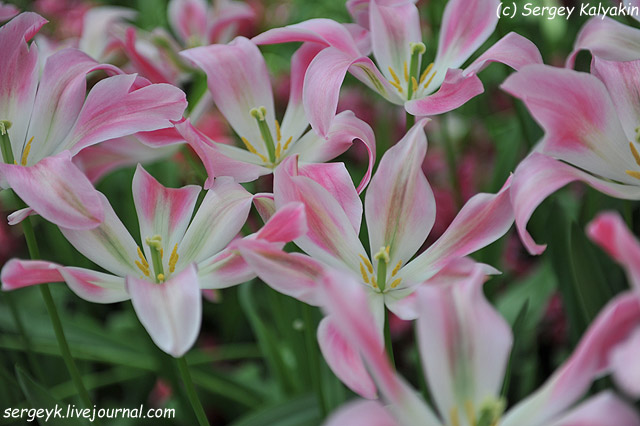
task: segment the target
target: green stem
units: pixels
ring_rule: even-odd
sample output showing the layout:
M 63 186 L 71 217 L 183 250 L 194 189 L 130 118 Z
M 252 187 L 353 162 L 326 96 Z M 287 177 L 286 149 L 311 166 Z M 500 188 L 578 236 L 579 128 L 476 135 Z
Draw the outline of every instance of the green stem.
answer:
M 395 367 L 395 361 L 394 357 L 392 344 L 390 331 L 389 314 L 385 306 L 384 332 L 385 346 L 387 354 L 391 363 Z
M 181 376 L 189 399 L 200 426 L 209 426 L 209 422 L 207 418 L 204 410 L 195 390 L 187 362 L 184 357 L 181 357 L 176 359 Z
M 33 347 L 30 339 L 26 331 L 18 310 L 12 293 L 6 293 L 4 296 L 18 331 L 21 337 L 22 342 L 24 345 L 29 365 L 31 369 L 39 381 L 43 382 L 44 376 L 41 368 L 34 355 Z
M 327 405 L 323 392 L 322 381 L 320 366 L 320 360 L 318 356 L 318 347 L 316 342 L 315 325 L 312 316 L 312 307 L 306 304 L 302 307 L 305 326 L 305 340 L 309 362 L 312 384 L 315 390 L 319 405 L 323 418 L 327 416 L 328 412 Z

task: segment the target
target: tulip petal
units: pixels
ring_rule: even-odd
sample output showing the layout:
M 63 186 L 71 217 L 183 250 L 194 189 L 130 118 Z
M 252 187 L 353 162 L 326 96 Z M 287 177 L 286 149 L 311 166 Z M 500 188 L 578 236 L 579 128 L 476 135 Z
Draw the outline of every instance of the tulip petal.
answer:
M 179 53 L 194 63 L 206 73 L 209 90 L 217 107 L 227 120 L 236 133 L 251 143 L 257 151 L 266 156 L 268 151 L 262 139 L 256 118 L 251 115 L 250 111 L 254 108 L 266 107 L 266 120 L 272 135 L 276 135 L 275 126 L 275 118 L 273 94 L 266 64 L 257 46 L 244 37 L 238 37 L 226 45 L 213 45 L 191 49 Z
M 442 20 L 442 26 L 440 32 L 438 51 L 435 62 L 437 69 L 444 68 L 459 68 L 491 35 L 496 27 L 498 20 L 496 13 L 500 0 L 451 0 L 447 3 Z
M 184 270 L 167 281 L 159 284 L 130 276 L 126 278 L 126 286 L 131 298 L 134 309 L 139 319 L 157 346 L 167 353 L 177 358 L 185 354 L 194 344 L 199 333 L 201 321 L 202 303 L 196 267 L 192 264 L 187 266 Z
M 559 419 L 550 424 L 550 426 L 606 426 L 610 425 L 623 426 L 636 426 L 640 424 L 640 418 L 632 407 L 610 391 L 604 391 L 594 396 L 589 398 L 570 411 Z
M 573 181 L 583 181 L 599 191 L 615 197 L 627 199 L 640 199 L 640 187 L 636 186 L 618 184 L 600 179 L 560 161 L 555 160 L 542 154 L 534 152 L 522 161 L 516 170 L 513 179 L 511 191 L 512 204 L 514 208 L 516 227 L 524 245 L 531 254 L 541 254 L 545 249 L 547 245 L 538 245 L 527 231 L 526 226 L 532 214 L 540 203 L 555 191 Z
M 418 307 L 420 314 L 418 321 L 418 334 L 423 366 L 428 383 L 439 411 L 445 418 L 445 424 L 454 423 L 451 419 L 453 410 L 458 412 L 458 418 L 465 418 L 465 407 L 471 405 L 472 411 L 477 414 L 482 404 L 489 400 L 498 398 L 513 340 L 511 329 L 507 323 L 484 297 L 483 290 L 484 275 L 481 267 L 476 267 L 467 279 L 447 285 L 436 285 L 422 286 L 418 291 Z
M 610 96 L 604 84 L 595 76 L 570 70 L 541 65 L 531 65 L 510 76 L 502 85 L 502 89 L 523 101 L 533 116 L 545 131 L 545 137 L 541 146 L 541 152 L 558 158 L 603 177 L 626 183 L 634 183 L 638 181 L 626 174 L 624 170 L 634 170 L 638 167 L 629 151 L 628 141 L 622 128 Z
M 83 173 L 72 163 L 69 152 L 65 151 L 55 156 L 46 158 L 33 166 L 27 167 L 5 164 L 0 164 L 0 172 L 8 184 L 25 203 L 43 217 L 59 226 L 76 229 L 86 229 L 95 228 L 104 218 L 104 214 L 98 193 Z
M 433 276 L 450 262 L 468 255 L 492 243 L 504 235 L 510 228 L 513 223 L 514 216 L 509 196 L 511 179 L 508 179 L 501 190 L 496 194 L 480 193 L 469 199 L 440 238 L 424 252 L 400 270 L 399 275 L 405 281 L 409 283 L 420 283 Z
M 470 66 L 465 69 L 465 74 L 480 72 L 492 62 L 498 62 L 506 64 L 517 71 L 526 65 L 535 64 L 542 64 L 543 62 L 541 55 L 536 45 L 526 38 L 514 32 L 510 32 L 493 45 L 477 58 Z
M 371 253 L 376 253 L 382 248 L 389 246 L 389 267 L 387 271 L 389 276 L 396 265 L 402 265 L 412 258 L 425 241 L 435 221 L 436 210 L 433 193 L 422 170 L 422 165 L 427 149 L 427 140 L 423 129 L 428 120 L 424 119 L 417 122 L 398 143 L 388 150 L 382 158 L 365 197 L 365 210 Z
M 364 363 L 359 353 L 341 333 L 339 325 L 332 321 L 331 316 L 325 318 L 318 324 L 317 335 L 320 348 L 326 362 L 337 377 L 350 389 L 364 398 L 371 399 L 376 398 L 377 394 L 376 387 L 365 367 Z
M 399 426 L 399 424 L 390 414 L 381 403 L 374 401 L 359 400 L 354 402 L 347 403 L 334 412 L 327 420 L 324 426 L 343 426 L 347 425 L 352 426 Z
M 441 114 L 457 108 L 461 106 L 474 97 L 482 93 L 484 89 L 482 84 L 478 77 L 474 74 L 464 75 L 463 71 L 459 69 L 449 69 L 439 89 L 436 93 L 422 98 L 409 101 L 405 104 L 405 108 L 408 113 L 417 116 L 427 116 Z M 428 87 L 436 87 L 434 84 Z
M 187 44 L 192 40 L 203 41 L 207 31 L 207 3 L 203 0 L 171 0 L 167 7 L 168 21 L 173 31 L 183 44 Z
M 637 362 L 638 355 L 640 352 L 640 328 L 637 328 L 633 333 L 629 339 L 613 349 L 611 356 L 612 372 L 614 381 L 625 393 L 637 399 L 640 395 L 640 363 Z
M 344 268 L 346 266 L 352 270 L 359 271 L 361 261 L 359 256 L 368 256 L 361 244 L 349 218 L 338 201 L 321 185 L 308 177 L 298 175 L 297 156 L 286 158 L 274 172 L 274 195 L 277 208 L 289 202 L 295 201 L 304 202 L 309 230 L 306 235 L 295 240 L 296 244 L 307 253 L 313 257 L 331 265 Z
M 43 283 L 66 282 L 71 290 L 83 299 L 95 303 L 113 303 L 128 300 L 129 296 L 125 289 L 123 278 L 82 268 L 66 267 L 47 261 L 37 261 L 12 259 L 3 266 L 1 276 L 4 292 Z
M 78 43 L 78 48 L 96 60 L 103 60 L 110 41 L 111 29 L 115 24 L 128 20 L 134 20 L 137 14 L 135 10 L 123 7 L 111 6 L 99 6 L 90 8 L 85 14 L 83 18 L 83 29 L 82 34 Z
M 368 165 L 367 170 L 357 188 L 358 195 L 362 192 L 369 182 L 375 161 L 376 151 L 375 137 L 373 131 L 369 125 L 355 116 L 351 111 L 343 111 L 335 116 L 328 132 L 326 141 L 319 137 L 314 131 L 310 131 L 295 143 L 287 155 L 299 153 L 301 162 L 314 163 L 324 163 L 333 159 L 350 148 L 355 140 L 361 140 L 368 152 Z
M 305 207 L 303 203 L 293 202 L 280 207 L 276 212 L 267 222 L 255 235 L 256 238 L 271 242 L 280 242 L 284 243 L 289 242 L 306 234 L 308 230 L 306 219 Z
M 208 29 L 206 43 L 227 43 L 238 29 L 237 27 L 243 23 L 252 24 L 256 18 L 256 14 L 253 8 L 250 4 L 244 2 L 227 0 L 220 0 L 213 4 L 213 18 L 210 17 L 210 28 Z
M 19 13 L 19 9 L 15 6 L 11 4 L 4 4 L 0 3 L 0 22 L 3 22 L 8 20 L 12 18 L 18 14 Z
M 207 290 L 227 288 L 238 284 L 246 282 L 256 277 L 256 275 L 244 259 L 235 251 L 229 249 L 225 249 L 210 258 L 198 263 L 198 275 L 200 282 L 200 287 Z
M 132 134 L 141 131 L 150 131 L 173 126 L 172 120 L 176 121 L 180 119 L 186 106 L 186 96 L 179 88 L 166 84 L 150 84 L 143 87 L 135 88 L 136 75 L 118 75 L 100 81 L 91 90 L 78 117 L 73 130 L 61 145 L 70 149 L 76 154 L 80 149 L 102 141 Z
M 198 263 L 210 257 L 224 249 L 227 245 L 238 233 L 246 221 L 251 207 L 252 196 L 240 185 L 234 182 L 229 178 L 218 178 L 206 195 L 187 230 L 179 246 L 179 259 L 176 267 L 178 270 L 192 262 Z
M 572 355 L 538 390 L 509 410 L 501 424 L 505 426 L 526 425 L 539 426 L 548 425 L 552 419 L 556 418 L 581 397 L 589 388 L 593 381 L 611 368 L 610 354 L 615 347 L 629 338 L 630 334 L 640 326 L 640 300 L 634 292 L 618 296 L 607 304 L 587 330 Z

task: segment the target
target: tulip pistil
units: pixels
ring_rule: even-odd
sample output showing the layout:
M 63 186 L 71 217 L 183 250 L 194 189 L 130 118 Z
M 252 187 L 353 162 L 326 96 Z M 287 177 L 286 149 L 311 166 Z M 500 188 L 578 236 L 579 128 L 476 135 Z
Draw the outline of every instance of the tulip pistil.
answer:
M 406 98 L 411 101 L 413 94 L 417 92 L 418 86 L 418 79 L 419 71 L 420 67 L 421 57 L 426 51 L 426 47 L 423 43 L 420 42 L 416 43 L 410 43 L 411 56 L 408 75 L 407 76 L 407 72 L 406 61 L 405 64 L 405 78 L 409 84 L 408 84 L 407 89 L 408 93 Z
M 389 252 L 390 250 L 390 245 L 385 247 L 381 247 L 379 251 L 374 255 L 374 260 L 377 260 L 377 284 L 382 292 L 383 290 L 384 292 L 386 284 L 387 266 L 390 260 Z
M 261 135 L 267 149 L 269 160 L 273 164 L 276 160 L 276 156 L 274 140 L 268 125 L 267 126 L 266 117 L 267 112 L 266 107 L 262 106 L 258 108 L 252 108 L 249 113 L 256 119 Z
M 0 147 L 2 154 L 4 162 L 8 164 L 14 164 L 15 162 L 9 136 L 8 131 L 12 124 L 8 121 L 2 120 L 4 121 L 0 121 Z
M 150 247 L 152 260 L 154 271 L 156 274 L 156 282 L 160 283 L 164 281 L 164 272 L 162 260 L 163 254 L 162 243 L 162 239 L 160 235 L 155 235 L 152 237 L 147 237 L 146 240 L 147 245 Z

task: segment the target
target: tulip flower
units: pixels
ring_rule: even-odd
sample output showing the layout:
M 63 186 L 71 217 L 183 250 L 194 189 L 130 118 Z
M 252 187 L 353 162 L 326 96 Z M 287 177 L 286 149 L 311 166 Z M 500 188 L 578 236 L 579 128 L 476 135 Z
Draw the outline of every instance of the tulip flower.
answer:
M 599 191 L 614 197 L 626 199 L 640 199 L 640 133 L 638 133 L 640 104 L 636 95 L 640 77 L 640 61 L 614 62 L 594 58 L 592 74 L 542 65 L 531 65 L 512 75 L 503 83 L 502 88 L 525 103 L 534 118 L 545 131 L 545 136 L 535 149 L 516 169 L 511 190 L 517 228 L 523 242 L 531 254 L 539 254 L 544 251 L 546 245 L 537 245 L 526 229 L 526 225 L 536 207 L 548 196 L 571 181 L 583 181 Z
M 158 347 L 175 357 L 180 357 L 192 346 L 199 332 L 201 317 L 201 289 L 220 289 L 246 281 L 255 276 L 236 251 L 227 248 L 228 243 L 237 235 L 247 218 L 254 197 L 229 178 L 218 178 L 204 198 L 199 208 L 191 220 L 200 188 L 192 185 L 176 189 L 165 188 L 149 175 L 142 167 L 138 166 L 133 181 L 133 194 L 139 222 L 142 244 L 138 244 L 115 214 L 105 196 L 99 195 L 105 219 L 96 229 L 79 230 L 60 227 L 63 235 L 78 251 L 109 273 L 64 266 L 45 261 L 10 260 L 2 269 L 3 291 L 44 283 L 64 281 L 80 298 L 97 303 L 112 303 L 130 299 L 140 320 Z M 304 209 L 300 204 L 290 204 L 276 213 L 258 233 L 245 238 L 260 240 L 281 248 L 288 238 L 296 237 L 305 232 Z
M 368 254 L 358 237 L 363 211 L 362 203 L 345 167 L 339 164 L 298 165 L 296 157 L 287 158 L 274 172 L 274 197 L 276 210 L 294 201 L 305 204 L 309 232 L 293 241 L 307 254 L 296 253 L 288 254 L 256 241 L 246 241 L 239 245 L 239 252 L 260 278 L 275 289 L 313 305 L 319 305 L 317 282 L 324 270 L 331 269 L 345 271 L 365 289 L 375 320 L 377 331 L 382 334 L 385 306 L 402 319 L 414 319 L 419 315 L 415 305 L 415 291 L 422 284 L 446 271 L 448 267 L 459 264 L 464 257 L 495 241 L 507 232 L 513 222 L 508 183 L 496 194 L 478 194 L 470 199 L 440 238 L 421 254 L 415 256 L 426 240 L 436 216 L 434 196 L 421 168 L 428 145 L 423 129 L 426 119 L 415 124 L 403 139 L 385 153 L 366 193 L 364 209 L 369 236 L 370 250 Z M 328 323 L 319 330 L 320 345 L 330 366 L 355 392 L 371 397 L 372 383 L 366 383 L 366 371 L 356 357 L 343 357 L 344 352 L 336 349 L 349 347 L 349 343 L 341 339 L 334 325 Z
M 310 130 L 304 133 L 308 126 L 302 102 L 303 80 L 307 67 L 319 50 L 315 44 L 305 44 L 293 55 L 291 69 L 291 92 L 288 106 L 281 123 L 276 119 L 272 90 L 265 62 L 258 48 L 246 38 L 239 37 L 227 45 L 213 45 L 186 50 L 180 53 L 206 72 L 209 91 L 217 107 L 243 142 L 246 149 L 222 144 L 211 141 L 187 122 L 175 126 L 200 156 L 210 176 L 231 176 L 241 182 L 251 181 L 271 172 L 286 158 L 297 154 L 302 162 L 319 163 L 333 159 L 347 150 L 357 138 L 365 144 L 369 154 L 369 167 L 358 188 L 360 192 L 368 183 L 375 158 L 375 142 L 373 132 L 369 126 L 348 110 L 336 116 L 325 140 Z
M 47 58 L 41 76 L 38 65 L 38 51 L 35 45 L 27 43 L 46 21 L 35 13 L 23 13 L 0 28 L 0 45 L 5 46 L 4 59 L 0 63 L 0 140 L 3 162 L 0 166 L 0 185 L 4 188 L 12 188 L 30 208 L 17 214 L 23 217 L 34 211 L 50 221 L 67 228 L 84 229 L 95 227 L 105 218 L 100 197 L 84 174 L 72 162 L 72 157 L 82 149 L 103 141 L 143 131 L 150 131 L 173 126 L 171 120 L 179 120 L 186 105 L 185 94 L 173 86 L 151 84 L 135 75 L 115 75 L 100 81 L 86 94 L 86 74 L 98 70 L 104 70 L 112 74 L 121 74 L 114 66 L 99 64 L 78 50 L 65 49 Z
M 312 127 L 322 136 L 327 136 L 338 103 L 339 91 L 347 71 L 390 102 L 404 107 L 409 114 L 417 116 L 437 115 L 457 108 L 483 91 L 483 86 L 476 74 L 491 62 L 502 62 L 516 69 L 531 63 L 543 63 L 539 51 L 530 41 L 514 33 L 510 33 L 491 47 L 463 71 L 459 69 L 467 60 L 492 34 L 498 21 L 496 14 L 499 0 L 450 0 L 446 7 L 441 28 L 437 54 L 433 62 L 423 68 L 422 60 L 427 48 L 423 42 L 418 9 L 412 0 L 372 0 L 368 2 L 358 0 L 349 2 L 355 19 L 370 30 L 371 45 L 364 42 L 362 34 L 352 27 L 347 27 L 327 19 L 315 19 L 282 28 L 270 30 L 252 39 L 257 45 L 301 41 L 315 43 L 325 48 L 313 60 L 305 76 L 303 100 L 306 112 Z M 370 45 L 378 66 L 368 58 Z
M 594 380 L 611 370 L 610 354 L 640 326 L 640 300 L 636 294 L 628 293 L 617 297 L 604 308 L 588 329 L 573 353 L 538 390 L 506 411 L 506 401 L 499 395 L 513 342 L 510 326 L 485 299 L 482 288 L 484 280 L 483 270 L 478 267 L 469 276 L 447 285 L 425 286 L 418 289 L 418 305 L 421 312 L 417 327 L 418 342 L 427 384 L 433 399 L 433 407 L 428 406 L 394 370 L 385 355 L 383 341 L 372 325 L 374 318 L 368 308 L 367 297 L 361 286 L 342 274 L 327 274 L 321 287 L 325 290 L 324 309 L 336 324 L 340 324 L 340 330 L 362 355 L 384 401 L 355 401 L 342 408 L 325 423 L 329 426 L 360 425 L 408 426 L 419 425 L 431 426 L 458 425 L 481 426 L 497 425 L 506 426 L 530 426 L 609 425 L 634 426 L 640 424 L 640 419 L 632 407 L 608 390 L 579 402 Z

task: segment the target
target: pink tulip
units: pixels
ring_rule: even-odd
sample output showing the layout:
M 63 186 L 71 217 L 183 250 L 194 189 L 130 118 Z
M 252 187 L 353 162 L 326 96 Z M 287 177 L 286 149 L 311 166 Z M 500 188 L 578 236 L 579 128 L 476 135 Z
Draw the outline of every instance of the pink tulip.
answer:
M 476 74 L 491 62 L 502 62 L 516 69 L 528 64 L 542 62 L 538 49 L 528 40 L 514 33 L 510 33 L 490 48 L 463 71 L 459 68 L 491 35 L 497 23 L 496 12 L 499 0 L 449 0 L 444 13 L 437 54 L 433 62 L 422 70 L 422 57 L 426 50 L 422 41 L 418 10 L 412 0 L 351 0 L 348 5 L 358 24 L 343 25 L 327 19 L 314 19 L 282 28 L 270 30 L 252 39 L 258 44 L 268 44 L 301 41 L 317 44 L 324 49 L 313 60 L 305 76 L 303 100 L 310 124 L 321 135 L 326 137 L 336 110 L 340 88 L 347 71 L 392 103 L 404 106 L 407 112 L 416 116 L 436 115 L 459 107 L 473 97 L 483 92 L 483 87 Z M 372 49 L 377 65 L 367 57 Z
M 32 210 L 56 224 L 67 228 L 84 229 L 96 227 L 105 218 L 100 197 L 84 174 L 72 162 L 72 157 L 84 148 L 103 141 L 143 131 L 149 131 L 173 126 L 171 120 L 179 120 L 186 105 L 185 94 L 175 87 L 167 85 L 154 85 L 134 75 L 115 75 L 99 82 L 86 94 L 86 74 L 98 70 L 104 70 L 111 74 L 121 74 L 120 70 L 112 66 L 99 64 L 78 50 L 65 49 L 47 58 L 40 77 L 37 46 L 27 43 L 46 21 L 36 13 L 23 13 L 0 28 L 0 45 L 6 46 L 5 59 L 0 64 L 0 134 L 3 146 L 3 162 L 0 166 L 0 185 L 5 188 L 12 188 Z M 10 162 L 9 151 L 13 153 L 15 164 L 5 164 Z M 26 210 L 17 216 L 26 216 L 31 210 Z
M 228 178 L 217 179 L 206 195 L 192 221 L 192 214 L 201 188 L 193 185 L 177 189 L 164 188 L 139 165 L 133 180 L 133 192 L 143 244 L 139 246 L 126 229 L 102 194 L 99 198 L 105 219 L 98 227 L 90 230 L 79 230 L 60 227 L 64 236 L 77 250 L 109 273 L 105 273 L 79 268 L 62 266 L 51 262 L 11 260 L 2 269 L 2 282 L 4 291 L 43 283 L 64 281 L 80 298 L 97 303 L 111 303 L 131 299 L 138 317 L 158 347 L 176 357 L 180 357 L 193 345 L 199 332 L 201 317 L 201 289 L 219 289 L 247 281 L 255 276 L 236 251 L 226 247 L 246 221 L 254 197 Z M 285 242 L 305 232 L 304 209 L 300 204 L 290 204 L 275 214 L 257 234 L 246 237 L 281 249 Z

